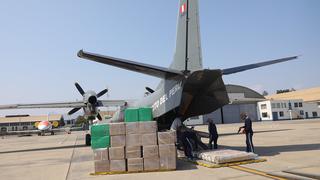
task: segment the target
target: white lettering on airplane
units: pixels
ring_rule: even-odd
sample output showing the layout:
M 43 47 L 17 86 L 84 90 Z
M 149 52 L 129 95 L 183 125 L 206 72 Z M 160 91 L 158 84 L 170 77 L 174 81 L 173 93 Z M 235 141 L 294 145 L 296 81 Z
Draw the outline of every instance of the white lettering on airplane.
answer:
M 155 111 L 157 109 L 169 99 L 177 93 L 181 88 L 182 82 L 180 82 L 174 86 L 169 90 L 169 92 L 168 96 L 166 92 L 162 97 L 161 95 L 160 99 L 156 100 L 152 106 L 153 111 Z

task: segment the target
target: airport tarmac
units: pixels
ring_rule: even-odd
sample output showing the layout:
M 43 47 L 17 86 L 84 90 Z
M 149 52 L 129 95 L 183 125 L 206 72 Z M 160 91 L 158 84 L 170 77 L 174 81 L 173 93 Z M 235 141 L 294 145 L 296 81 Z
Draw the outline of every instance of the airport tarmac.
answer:
M 275 177 L 282 176 L 295 177 L 287 172 L 311 175 L 320 176 L 320 119 L 314 119 L 310 120 L 279 121 L 273 122 L 259 122 L 252 124 L 255 132 L 253 139 L 255 150 L 262 158 L 266 158 L 267 162 L 253 164 L 243 165 L 233 168 L 228 167 L 211 169 L 178 160 L 177 171 L 148 173 L 113 175 L 104 175 L 96 176 L 88 175 L 93 172 L 92 151 L 89 147 L 84 146 L 84 132 L 74 132 L 71 134 L 63 134 L 52 136 L 34 136 L 24 137 L 8 136 L 0 138 L 0 179 L 43 179 L 47 180 L 52 179 L 56 180 L 65 179 L 144 179 L 150 180 L 171 179 L 176 178 L 185 180 L 198 178 L 196 180 L 207 179 L 270 179 L 270 176 L 263 176 L 263 174 L 269 174 Z M 218 142 L 221 148 L 225 148 L 245 150 L 245 136 L 241 134 L 234 134 L 242 124 L 228 124 L 224 125 L 217 125 L 220 136 Z M 196 126 L 197 130 L 207 131 L 207 126 Z

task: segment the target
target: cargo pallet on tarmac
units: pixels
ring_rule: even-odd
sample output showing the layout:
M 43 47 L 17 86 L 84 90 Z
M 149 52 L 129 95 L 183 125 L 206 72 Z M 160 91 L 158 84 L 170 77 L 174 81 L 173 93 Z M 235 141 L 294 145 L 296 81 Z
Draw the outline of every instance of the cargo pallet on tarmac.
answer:
M 161 170 L 152 170 L 136 171 L 130 171 L 132 172 L 127 171 L 111 172 L 103 172 L 91 173 L 89 174 L 95 176 L 100 175 L 110 175 L 125 174 L 141 173 L 159 172 L 163 172 L 176 171 L 176 169 L 171 169 L 173 170 L 168 169 L 165 169 Z
M 209 168 L 217 168 L 226 167 L 242 165 L 256 163 L 264 162 L 268 160 L 261 158 L 257 158 L 257 159 L 241 161 L 237 162 L 233 162 L 227 163 L 217 164 L 203 160 L 200 159 L 190 160 L 186 158 L 179 158 L 177 159 L 181 160 L 195 164 L 201 166 Z

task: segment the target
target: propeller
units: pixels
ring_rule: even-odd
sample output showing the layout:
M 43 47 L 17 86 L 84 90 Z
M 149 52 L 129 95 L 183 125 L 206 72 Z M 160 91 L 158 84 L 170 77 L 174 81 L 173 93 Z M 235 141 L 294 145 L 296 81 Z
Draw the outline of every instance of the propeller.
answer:
M 98 100 L 96 99 L 104 95 L 108 92 L 108 88 L 107 88 L 101 91 L 98 94 L 94 95 L 90 95 L 89 93 L 89 96 L 87 100 L 93 107 L 94 109 L 100 105 L 101 104 L 103 104 Z M 85 98 L 86 97 L 86 93 L 83 89 L 79 84 L 80 83 L 75 82 L 75 85 L 80 94 Z M 71 115 L 75 113 L 81 109 L 83 107 L 79 107 L 71 109 L 68 113 L 68 115 Z M 98 112 L 97 117 L 100 120 L 102 120 L 102 118 Z
M 82 108 L 74 108 L 68 112 L 68 115 L 71 115 L 80 110 Z
M 103 90 L 97 94 L 97 98 L 101 97 L 102 96 L 108 92 L 108 89 L 105 89 Z
M 81 86 L 76 82 L 75 85 L 77 89 L 82 96 L 84 96 L 85 93 Z
M 149 87 L 145 87 L 148 92 L 153 93 L 155 91 Z

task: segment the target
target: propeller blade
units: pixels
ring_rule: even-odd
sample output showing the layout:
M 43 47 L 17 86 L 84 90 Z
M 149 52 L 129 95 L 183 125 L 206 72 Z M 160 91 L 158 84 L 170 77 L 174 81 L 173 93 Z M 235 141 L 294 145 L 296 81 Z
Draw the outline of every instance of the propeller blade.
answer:
M 68 115 L 71 115 L 80 110 L 82 108 L 74 108 L 68 112 Z
M 98 98 L 102 96 L 109 91 L 107 90 L 109 89 L 105 89 L 103 90 L 97 94 L 97 96 Z
M 154 91 L 154 90 L 148 87 L 145 87 L 148 92 L 153 93 Z
M 97 117 L 100 121 L 102 121 L 102 118 L 100 114 L 98 112 Z
M 81 86 L 76 82 L 75 85 L 80 94 L 83 96 L 85 93 Z

